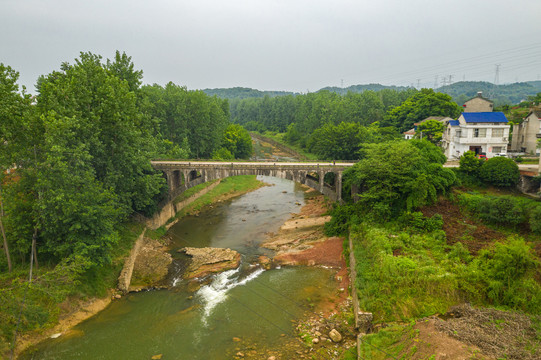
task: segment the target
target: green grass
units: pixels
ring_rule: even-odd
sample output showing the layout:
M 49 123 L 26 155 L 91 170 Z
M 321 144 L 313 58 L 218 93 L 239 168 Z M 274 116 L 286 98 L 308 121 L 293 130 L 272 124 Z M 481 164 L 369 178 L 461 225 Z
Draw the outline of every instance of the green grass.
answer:
M 367 335 L 362 338 L 360 349 L 360 358 L 368 360 L 383 360 L 390 359 L 389 355 L 396 358 L 403 359 L 407 359 L 411 357 L 417 349 L 413 345 L 413 339 L 417 336 L 417 331 L 413 328 L 414 323 L 407 325 L 393 325 L 383 329 L 374 334 Z
M 209 181 L 195 186 L 188 189 L 174 199 L 173 202 L 176 204 L 187 199 L 188 198 L 208 187 L 215 183 L 215 182 L 219 180 L 212 180 L 214 181 Z
M 256 179 L 256 175 L 241 175 L 239 176 L 229 177 L 222 180 L 219 185 L 218 185 L 207 193 L 200 197 L 177 213 L 175 217 L 178 218 L 185 216 L 187 214 L 194 213 L 199 211 L 215 202 L 216 199 L 225 196 L 238 194 L 239 195 L 258 188 L 262 186 L 262 182 Z

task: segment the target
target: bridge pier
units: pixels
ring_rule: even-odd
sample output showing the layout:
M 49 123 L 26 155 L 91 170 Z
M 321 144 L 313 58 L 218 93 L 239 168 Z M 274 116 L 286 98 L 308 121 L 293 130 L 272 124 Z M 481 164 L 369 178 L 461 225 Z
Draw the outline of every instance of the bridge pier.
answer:
M 342 201 L 342 175 L 344 170 L 354 163 L 328 163 L 324 162 L 314 163 L 276 163 L 256 162 L 248 163 L 244 162 L 234 163 L 208 162 L 162 161 L 152 161 L 153 168 L 163 171 L 166 177 L 169 190 L 169 200 L 190 188 L 201 183 L 238 175 L 265 175 L 288 179 L 309 186 L 336 201 Z M 330 172 L 335 173 L 335 190 L 325 184 L 325 175 Z M 318 175 L 318 180 L 308 174 L 314 174 Z

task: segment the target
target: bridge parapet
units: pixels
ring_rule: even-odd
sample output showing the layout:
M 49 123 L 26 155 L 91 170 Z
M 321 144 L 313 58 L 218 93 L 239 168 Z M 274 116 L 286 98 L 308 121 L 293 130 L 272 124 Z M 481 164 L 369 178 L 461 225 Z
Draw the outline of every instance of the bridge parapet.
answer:
M 278 162 L 274 163 L 264 162 L 233 162 L 227 163 L 223 162 L 199 161 L 195 162 L 189 161 L 151 161 L 152 165 L 155 169 L 163 171 L 167 178 L 169 189 L 169 199 L 173 198 L 189 188 L 203 182 L 239 175 L 263 175 L 283 178 L 307 185 L 326 195 L 334 201 L 342 201 L 342 172 L 355 164 L 351 162 L 306 162 L 292 163 Z M 335 173 L 335 184 L 334 189 L 325 184 L 324 180 L 326 173 Z

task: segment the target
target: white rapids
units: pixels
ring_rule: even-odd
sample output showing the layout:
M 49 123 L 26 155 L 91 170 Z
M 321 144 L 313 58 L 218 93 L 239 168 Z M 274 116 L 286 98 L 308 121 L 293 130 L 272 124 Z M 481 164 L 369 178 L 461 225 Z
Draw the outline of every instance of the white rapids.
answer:
M 216 306 L 227 298 L 227 293 L 235 287 L 243 285 L 256 278 L 266 270 L 260 268 L 240 280 L 238 275 L 240 271 L 240 266 L 239 268 L 222 272 L 222 273 L 215 275 L 213 281 L 208 285 L 202 287 L 195 293 L 199 296 L 204 307 L 203 322 L 206 322 L 206 320 Z

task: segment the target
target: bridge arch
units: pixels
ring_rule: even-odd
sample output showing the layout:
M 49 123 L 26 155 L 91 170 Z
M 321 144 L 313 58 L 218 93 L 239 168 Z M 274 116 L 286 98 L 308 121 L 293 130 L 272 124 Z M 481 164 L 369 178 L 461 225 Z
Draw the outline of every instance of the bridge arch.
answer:
M 354 163 L 345 163 L 341 164 L 329 163 L 234 163 L 209 162 L 153 161 L 152 164 L 155 169 L 163 171 L 166 176 L 169 190 L 169 199 L 173 199 L 188 189 L 199 184 L 210 181 L 238 175 L 260 175 L 271 176 L 286 179 L 306 185 L 329 197 L 333 201 L 342 201 L 342 172 Z M 334 186 L 325 183 L 325 175 L 333 172 L 335 181 Z

